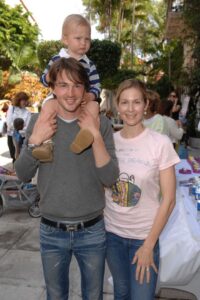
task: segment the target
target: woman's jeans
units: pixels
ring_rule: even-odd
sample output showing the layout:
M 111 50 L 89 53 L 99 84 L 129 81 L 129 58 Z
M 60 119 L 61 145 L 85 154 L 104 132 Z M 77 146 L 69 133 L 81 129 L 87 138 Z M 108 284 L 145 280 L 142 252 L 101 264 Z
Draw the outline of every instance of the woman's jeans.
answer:
M 114 288 L 114 300 L 153 300 L 155 296 L 155 292 L 157 280 L 157 275 L 151 266 L 150 269 L 150 283 L 146 283 L 146 279 L 144 275 L 144 278 L 143 284 L 141 284 L 135 279 L 136 275 L 136 264 L 132 264 L 133 258 L 136 252 L 143 244 L 145 240 L 129 239 L 120 237 L 112 233 L 107 232 L 107 262 L 113 278 Z M 157 268 L 159 267 L 159 243 L 157 242 L 154 249 L 154 262 Z
M 75 231 L 68 232 L 42 223 L 40 225 L 40 245 L 44 276 L 47 290 L 47 300 L 67 300 L 69 292 L 69 268 L 72 256 L 73 253 L 75 256 L 79 266 L 81 274 L 81 279 L 82 299 L 87 300 L 103 300 L 103 283 L 105 260 L 105 240 L 106 236 L 105 232 L 104 221 L 102 220 L 92 226 Z

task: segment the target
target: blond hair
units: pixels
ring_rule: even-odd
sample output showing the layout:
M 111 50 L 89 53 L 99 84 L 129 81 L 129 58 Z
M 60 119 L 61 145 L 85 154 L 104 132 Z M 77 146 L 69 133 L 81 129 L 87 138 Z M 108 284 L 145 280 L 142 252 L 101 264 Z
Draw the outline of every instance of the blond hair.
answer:
M 62 38 L 71 30 L 71 26 L 75 25 L 78 26 L 83 26 L 88 27 L 91 32 L 91 27 L 89 21 L 81 15 L 79 14 L 70 14 L 72 15 L 68 15 L 64 20 L 62 27 Z
M 116 95 L 115 100 L 118 106 L 120 98 L 122 92 L 128 89 L 133 88 L 134 88 L 140 91 L 141 92 L 145 105 L 147 102 L 146 91 L 146 87 L 144 83 L 142 81 L 135 79 L 129 79 L 125 80 L 121 83 L 120 84 L 117 90 L 117 91 Z

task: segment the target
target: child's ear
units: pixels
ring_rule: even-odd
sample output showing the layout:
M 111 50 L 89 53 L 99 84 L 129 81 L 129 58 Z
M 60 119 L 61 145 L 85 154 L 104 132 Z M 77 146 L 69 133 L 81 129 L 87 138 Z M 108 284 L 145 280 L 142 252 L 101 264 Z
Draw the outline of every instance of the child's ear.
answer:
M 68 45 L 68 41 L 67 36 L 66 34 L 63 34 L 61 40 L 61 41 L 66 47 Z

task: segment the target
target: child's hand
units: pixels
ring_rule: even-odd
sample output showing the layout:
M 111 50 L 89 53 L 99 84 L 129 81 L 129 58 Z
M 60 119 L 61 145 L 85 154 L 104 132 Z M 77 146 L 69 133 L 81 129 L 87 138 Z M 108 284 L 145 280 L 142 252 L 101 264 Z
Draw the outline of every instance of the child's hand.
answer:
M 85 101 L 86 103 L 92 101 L 94 101 L 96 97 L 95 96 L 93 93 L 85 93 L 84 99 L 84 103 Z

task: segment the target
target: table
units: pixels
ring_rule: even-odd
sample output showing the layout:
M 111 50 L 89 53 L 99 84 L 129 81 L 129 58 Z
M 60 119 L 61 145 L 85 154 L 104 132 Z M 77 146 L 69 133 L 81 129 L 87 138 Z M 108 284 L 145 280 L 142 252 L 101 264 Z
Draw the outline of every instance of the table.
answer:
M 160 237 L 160 267 L 158 284 L 157 289 L 164 287 L 176 288 L 194 293 L 200 300 L 200 222 L 197 218 L 196 201 L 193 197 L 189 195 L 189 187 L 184 186 L 180 186 L 180 182 L 195 176 L 200 176 L 200 174 L 193 174 L 184 175 L 179 173 L 178 170 L 182 168 L 191 169 L 190 165 L 186 160 L 182 160 L 176 167 L 177 182 L 176 197 L 176 205 Z

